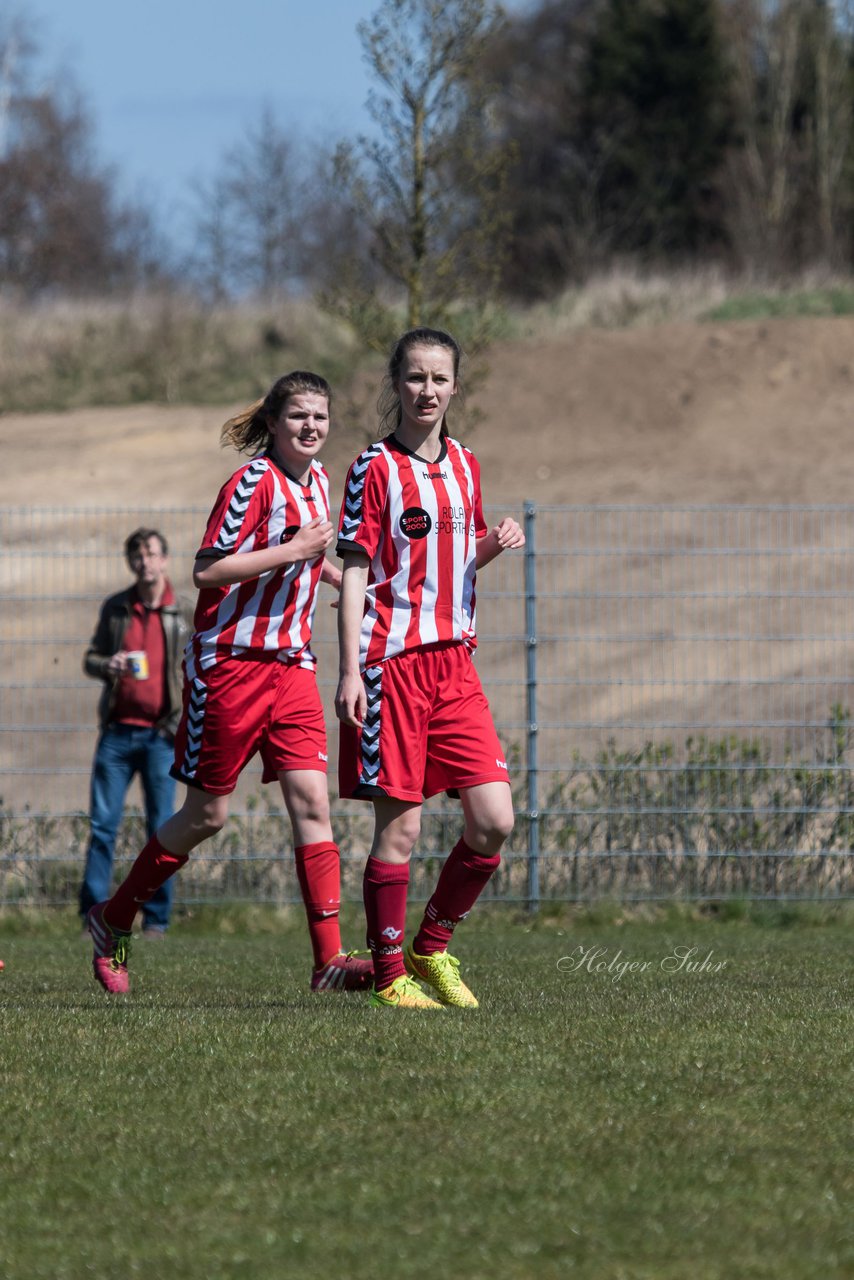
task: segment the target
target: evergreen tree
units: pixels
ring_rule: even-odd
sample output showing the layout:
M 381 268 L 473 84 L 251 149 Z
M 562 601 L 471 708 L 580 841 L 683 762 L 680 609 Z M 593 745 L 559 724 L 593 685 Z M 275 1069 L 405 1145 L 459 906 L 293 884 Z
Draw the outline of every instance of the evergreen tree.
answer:
M 489 77 L 496 86 L 492 109 L 503 147 L 512 156 L 505 198 L 511 230 L 503 272 L 504 287 L 519 298 L 531 299 L 559 291 L 568 279 L 582 276 L 595 262 L 601 247 L 597 199 L 598 176 L 582 131 L 582 71 L 587 55 L 591 29 L 600 0 L 543 0 L 536 10 L 516 15 L 491 42 L 487 55 Z
M 717 211 L 710 199 L 728 135 L 728 71 L 718 27 L 716 0 L 606 0 L 600 11 L 590 44 L 584 76 L 584 129 L 591 163 L 601 169 L 601 215 L 616 249 L 673 255 L 690 254 L 720 235 Z

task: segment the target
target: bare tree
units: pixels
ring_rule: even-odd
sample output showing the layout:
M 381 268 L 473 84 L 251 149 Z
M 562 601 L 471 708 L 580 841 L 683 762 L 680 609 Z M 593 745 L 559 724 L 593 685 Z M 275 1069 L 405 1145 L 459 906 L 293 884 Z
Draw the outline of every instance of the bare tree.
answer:
M 402 296 L 407 325 L 443 322 L 455 303 L 464 299 L 482 318 L 499 279 L 506 219 L 500 206 L 506 159 L 490 134 L 488 86 L 483 81 L 484 54 L 499 22 L 498 10 L 487 0 L 383 0 L 374 16 L 358 26 L 366 62 L 376 84 L 367 102 L 378 133 L 338 150 L 336 181 L 347 203 L 355 232 L 367 240 L 370 255 L 358 262 L 337 254 L 324 295 L 328 306 L 347 317 L 372 345 L 384 348 L 396 323 L 388 302 Z
M 6 154 L 10 133 L 13 103 L 16 93 L 20 91 L 19 70 L 22 63 L 34 54 L 35 48 L 29 26 L 19 14 L 6 21 L 0 28 L 0 158 Z
M 815 80 L 814 109 L 814 164 L 817 202 L 818 252 L 827 263 L 834 263 L 843 256 L 843 238 L 849 227 L 841 225 L 848 210 L 843 211 L 845 166 L 850 151 L 852 119 L 854 115 L 854 95 L 852 87 L 850 35 L 854 18 L 854 4 L 849 0 L 837 0 L 836 12 L 830 3 L 816 3 L 811 18 L 808 35 Z
M 839 259 L 847 247 L 849 211 L 846 207 L 846 162 L 850 148 L 852 111 L 851 38 L 851 0 L 839 0 L 835 6 L 823 0 L 726 0 L 724 8 L 737 73 L 734 82 L 738 140 L 727 158 L 726 204 L 732 244 L 741 260 L 771 271 L 818 259 L 829 263 Z
M 232 258 L 228 192 L 228 182 L 220 175 L 200 184 L 195 191 L 196 212 L 194 220 L 194 246 L 187 265 L 189 273 L 205 295 L 217 302 L 224 300 L 231 290 L 233 262 Z
M 93 153 L 91 125 L 79 93 L 68 75 L 57 76 L 47 86 L 38 71 L 39 47 L 31 26 L 19 15 L 0 23 L 0 282 L 29 294 L 50 289 L 98 291 L 134 284 L 158 271 L 154 225 L 149 211 L 117 199 L 113 172 L 98 164 Z
M 225 150 L 216 175 L 198 191 L 196 201 L 194 273 L 214 295 L 249 293 L 268 300 L 302 281 L 308 265 L 308 199 L 304 160 L 296 143 L 278 124 L 270 108 L 264 106 L 259 119 L 242 140 Z

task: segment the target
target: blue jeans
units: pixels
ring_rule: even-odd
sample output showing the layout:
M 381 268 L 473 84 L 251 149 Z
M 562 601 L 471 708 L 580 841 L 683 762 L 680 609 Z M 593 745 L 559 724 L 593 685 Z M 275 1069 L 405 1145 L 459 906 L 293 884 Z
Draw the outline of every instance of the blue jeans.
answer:
M 110 897 L 112 892 L 112 873 L 116 835 L 122 818 L 126 795 L 135 774 L 139 772 L 144 796 L 148 839 L 173 814 L 176 784 L 169 771 L 174 759 L 174 743 L 151 728 L 111 723 L 103 730 L 96 747 L 90 789 L 90 838 L 86 856 L 85 870 L 79 898 L 81 915 L 85 915 L 91 906 Z M 169 879 L 143 908 L 143 927 L 167 928 L 174 890 L 174 879 Z

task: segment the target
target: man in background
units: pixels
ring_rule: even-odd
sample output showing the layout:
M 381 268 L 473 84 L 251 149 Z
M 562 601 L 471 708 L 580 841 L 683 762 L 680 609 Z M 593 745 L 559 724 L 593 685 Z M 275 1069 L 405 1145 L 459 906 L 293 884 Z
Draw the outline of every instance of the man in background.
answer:
M 84 658 L 84 673 L 105 683 L 99 704 L 100 732 L 94 757 L 90 795 L 90 837 L 78 903 L 84 923 L 89 907 L 110 897 L 115 843 L 128 789 L 138 772 L 143 790 L 148 838 L 174 813 L 176 782 L 170 775 L 175 734 L 182 706 L 181 664 L 184 647 L 192 629 L 192 610 L 187 601 L 177 599 L 167 576 L 168 549 L 165 537 L 156 529 L 138 528 L 125 540 L 125 556 L 136 583 L 104 600 L 94 635 Z M 143 909 L 143 937 L 162 939 L 169 923 L 175 879 L 167 881 Z

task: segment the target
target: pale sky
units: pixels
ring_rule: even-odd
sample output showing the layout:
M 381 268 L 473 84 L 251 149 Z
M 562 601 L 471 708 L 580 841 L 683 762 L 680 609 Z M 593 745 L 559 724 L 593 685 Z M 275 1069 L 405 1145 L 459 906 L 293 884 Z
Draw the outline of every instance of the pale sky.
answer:
M 18 0 L 6 12 L 19 12 L 37 21 L 43 69 L 67 68 L 82 92 L 94 124 L 98 159 L 117 168 L 123 193 L 141 196 L 158 208 L 166 224 L 177 231 L 190 203 L 190 185 L 212 173 L 223 150 L 242 139 L 268 105 L 283 128 L 308 141 L 333 142 L 371 127 L 364 105 L 370 84 L 355 26 L 378 8 L 378 0 Z M 533 0 L 515 0 L 504 7 L 512 11 L 530 7 Z

